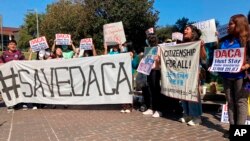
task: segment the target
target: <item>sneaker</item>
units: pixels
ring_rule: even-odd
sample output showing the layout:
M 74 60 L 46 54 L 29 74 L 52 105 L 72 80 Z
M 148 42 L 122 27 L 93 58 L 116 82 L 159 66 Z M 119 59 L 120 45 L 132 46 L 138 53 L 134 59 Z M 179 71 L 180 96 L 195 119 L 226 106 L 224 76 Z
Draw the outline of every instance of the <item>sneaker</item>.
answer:
M 202 122 L 200 117 L 195 117 L 191 120 L 187 123 L 187 124 L 191 126 L 195 126 L 201 124 Z
M 148 111 L 143 112 L 143 115 L 153 115 L 153 111 L 150 109 L 146 110 Z
M 7 112 L 15 111 L 14 110 L 14 108 L 12 106 L 7 108 Z
M 162 116 L 162 113 L 158 111 L 155 111 L 153 115 L 151 116 L 157 118 Z
M 22 108 L 23 106 L 23 110 L 27 110 L 28 109 L 27 105 L 23 105 Z
M 127 109 L 126 108 L 125 113 L 131 113 L 131 110 Z
M 119 112 L 124 113 L 125 113 L 125 110 L 123 109 Z
M 37 106 L 35 106 L 31 109 L 35 110 L 38 109 Z
M 191 117 L 189 116 L 184 116 L 178 120 L 182 123 L 188 123 L 191 119 Z

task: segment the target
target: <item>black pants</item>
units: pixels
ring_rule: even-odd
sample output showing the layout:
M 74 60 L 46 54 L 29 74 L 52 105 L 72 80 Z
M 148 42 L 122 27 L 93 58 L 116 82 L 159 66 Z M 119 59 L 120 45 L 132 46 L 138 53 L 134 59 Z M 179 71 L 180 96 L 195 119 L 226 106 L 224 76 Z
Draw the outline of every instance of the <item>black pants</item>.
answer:
M 151 72 L 149 76 L 147 76 L 147 81 L 148 85 L 142 88 L 145 103 L 147 107 L 147 108 L 152 109 L 154 111 L 160 111 L 162 110 L 161 105 L 161 95 L 160 90 L 161 92 L 160 81 L 161 74 L 160 70 L 151 70 Z

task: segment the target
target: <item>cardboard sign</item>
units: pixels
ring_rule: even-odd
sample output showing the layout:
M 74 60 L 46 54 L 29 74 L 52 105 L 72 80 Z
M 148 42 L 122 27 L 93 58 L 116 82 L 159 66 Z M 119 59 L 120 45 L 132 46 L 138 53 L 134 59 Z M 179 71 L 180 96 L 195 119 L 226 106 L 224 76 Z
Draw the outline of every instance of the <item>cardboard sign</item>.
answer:
M 217 42 L 216 29 L 215 19 L 211 19 L 211 20 L 204 21 L 192 24 L 195 26 L 199 29 L 200 29 L 202 33 L 201 38 L 205 43 L 216 42 Z
M 242 66 L 244 62 L 245 54 L 245 49 L 243 48 L 233 48 L 231 49 L 216 49 L 214 52 L 214 56 L 212 65 L 209 70 L 209 71 L 214 72 L 238 72 L 240 71 Z
M 30 46 L 33 52 L 38 52 L 36 51 L 44 50 L 48 48 L 49 48 L 48 44 L 46 40 L 46 37 L 44 36 L 42 37 L 40 37 L 29 41 Z
M 183 34 L 179 32 L 176 32 L 172 33 L 172 40 L 178 40 L 182 41 L 183 39 Z
M 56 45 L 71 45 L 71 35 L 69 34 L 56 34 Z
M 92 38 L 84 38 L 86 39 L 82 39 L 80 42 L 80 50 L 92 50 L 92 47 L 93 43 Z
M 122 44 L 126 42 L 126 39 L 124 30 L 122 22 L 117 22 L 115 23 L 106 24 L 103 26 L 104 34 L 104 41 L 108 44 L 106 45 L 111 45 Z
M 228 24 L 224 24 L 226 25 L 219 26 L 217 30 L 219 34 L 218 37 L 218 38 L 222 38 L 226 36 L 227 34 L 228 36 L 227 30 Z

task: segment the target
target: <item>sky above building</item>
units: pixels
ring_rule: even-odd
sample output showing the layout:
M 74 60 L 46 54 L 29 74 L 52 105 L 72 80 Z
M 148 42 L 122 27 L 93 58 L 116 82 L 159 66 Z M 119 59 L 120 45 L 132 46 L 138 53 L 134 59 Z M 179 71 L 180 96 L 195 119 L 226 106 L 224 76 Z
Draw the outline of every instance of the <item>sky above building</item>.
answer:
M 201 21 L 212 19 L 216 19 L 221 25 L 226 24 L 231 16 L 235 14 L 242 14 L 247 15 L 250 10 L 250 0 L 155 0 L 154 8 L 159 12 L 159 19 L 157 23 L 157 26 L 173 25 L 179 18 L 185 17 L 192 21 L 196 22 Z M 39 14 L 40 13 L 45 13 L 47 5 L 57 1 L 58 0 L 0 0 L 0 14 L 3 18 L 3 26 L 10 27 L 20 27 L 24 22 L 24 18 L 27 13 L 37 10 Z

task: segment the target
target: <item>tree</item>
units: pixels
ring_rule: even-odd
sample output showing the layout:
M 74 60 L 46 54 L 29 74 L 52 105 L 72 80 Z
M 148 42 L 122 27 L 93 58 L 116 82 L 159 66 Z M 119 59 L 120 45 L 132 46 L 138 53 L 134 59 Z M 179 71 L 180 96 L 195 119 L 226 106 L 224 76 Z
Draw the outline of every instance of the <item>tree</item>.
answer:
M 193 22 L 189 22 L 189 19 L 184 17 L 182 18 L 177 20 L 174 26 L 174 30 L 175 32 L 179 32 L 183 33 L 184 29 L 185 29 L 186 25 L 190 24 Z
M 103 47 L 103 26 L 104 24 L 122 21 L 128 41 L 132 41 L 135 48 L 140 48 L 144 46 L 145 36 L 145 32 L 147 28 L 153 27 L 158 19 L 158 12 L 153 9 L 154 0 L 125 0 L 107 0 L 103 1 L 99 0 L 59 0 L 58 2 L 51 5 L 47 7 L 47 12 L 43 21 L 42 22 L 41 33 L 47 36 L 47 38 L 52 39 L 54 38 L 54 34 L 59 32 L 68 33 L 72 35 L 74 41 L 78 43 L 81 38 L 88 37 L 92 37 L 95 43 L 97 48 L 102 49 Z
M 25 17 L 25 21 L 24 25 L 22 25 L 19 33 L 19 37 L 20 37 L 18 41 L 18 48 L 23 49 L 21 50 L 25 50 L 27 51 L 30 45 L 29 44 L 29 40 L 36 38 L 37 32 L 36 24 L 37 24 L 36 18 L 36 14 L 34 13 L 28 13 Z M 39 19 L 38 17 L 39 22 L 40 22 L 43 16 L 43 15 L 40 14 L 38 15 Z
M 86 18 L 84 10 L 85 10 L 83 6 L 72 2 L 67 0 L 59 0 L 58 2 L 47 6 L 47 12 L 44 17 L 43 21 L 41 23 L 41 35 L 42 35 L 46 36 L 47 40 L 48 41 L 50 45 L 52 45 L 55 38 L 55 34 L 59 33 L 70 34 L 72 35 L 72 39 L 74 43 L 74 44 L 79 45 L 79 42 L 82 37 L 84 37 L 84 35 L 86 31 Z
M 156 31 L 157 36 L 160 42 L 163 42 L 167 39 L 171 39 L 172 38 L 172 34 L 174 29 L 173 26 L 169 26 L 168 24 L 168 26 L 157 28 Z

